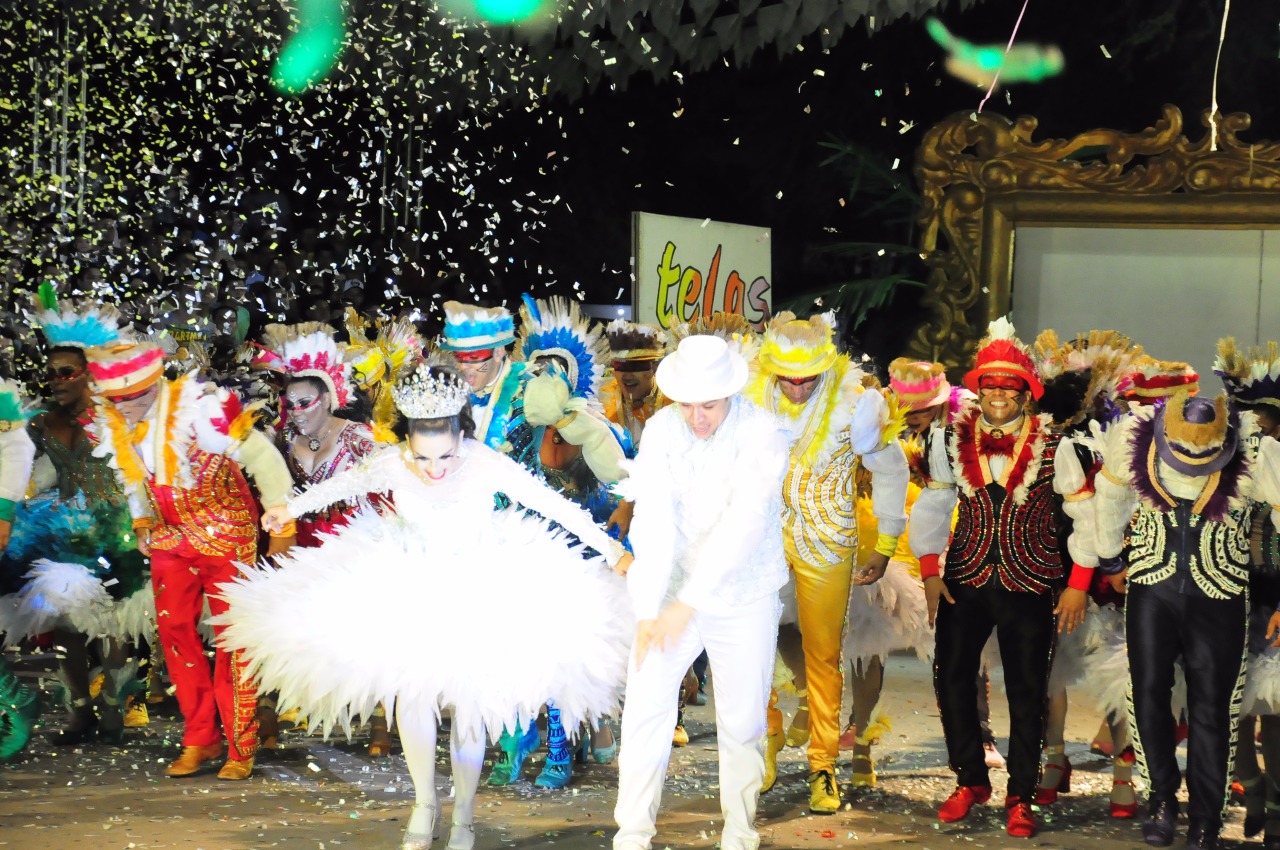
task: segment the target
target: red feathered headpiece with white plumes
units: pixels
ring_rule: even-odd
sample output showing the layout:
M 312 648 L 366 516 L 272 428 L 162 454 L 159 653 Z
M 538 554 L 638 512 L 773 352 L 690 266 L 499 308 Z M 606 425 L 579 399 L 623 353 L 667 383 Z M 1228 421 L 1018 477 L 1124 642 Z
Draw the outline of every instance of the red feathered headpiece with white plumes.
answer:
M 336 342 L 333 328 L 322 323 L 309 322 L 295 325 L 270 324 L 264 329 L 263 342 L 253 361 L 253 367 L 279 372 L 291 379 L 308 377 L 318 379 L 329 391 L 329 410 L 333 411 L 347 406 L 350 401 L 350 365 L 344 358 L 343 347 Z
M 974 368 L 964 376 L 964 385 L 976 394 L 979 388 L 979 381 L 984 375 L 993 374 L 1005 375 L 1019 378 L 1026 382 L 1033 398 L 1038 399 L 1043 395 L 1043 386 L 1028 347 L 1017 338 L 1014 326 L 1007 318 L 1002 317 L 990 323 L 986 337 L 980 342 Z

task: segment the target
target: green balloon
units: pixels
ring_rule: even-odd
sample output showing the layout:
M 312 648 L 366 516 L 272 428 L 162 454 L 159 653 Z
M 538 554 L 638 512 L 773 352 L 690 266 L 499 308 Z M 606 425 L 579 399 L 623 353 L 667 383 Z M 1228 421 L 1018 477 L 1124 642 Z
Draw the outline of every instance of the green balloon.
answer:
M 537 13 L 543 5 L 542 0 L 475 0 L 475 10 L 484 20 L 497 24 L 516 24 L 526 20 Z
M 322 23 L 302 26 L 287 42 L 277 58 L 272 74 L 272 81 L 276 88 L 288 94 L 300 94 L 325 78 L 332 69 L 341 53 L 346 34 L 343 24 L 327 21 Z

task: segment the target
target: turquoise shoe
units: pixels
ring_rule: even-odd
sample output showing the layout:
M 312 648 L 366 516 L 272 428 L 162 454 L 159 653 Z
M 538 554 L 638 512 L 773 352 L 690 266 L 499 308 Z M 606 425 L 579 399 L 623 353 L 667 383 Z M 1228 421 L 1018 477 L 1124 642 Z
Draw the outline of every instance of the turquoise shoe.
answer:
M 612 725 L 609 724 L 611 736 L 611 742 L 608 746 L 599 747 L 595 746 L 591 739 L 590 735 L 586 735 L 586 743 L 590 750 L 591 758 L 598 764 L 609 764 L 616 758 L 619 747 L 617 733 L 612 729 Z M 607 720 L 602 720 L 601 723 L 609 723 Z
M 534 782 L 535 786 L 551 789 L 561 789 L 568 785 L 572 777 L 572 767 L 573 753 L 568 747 L 567 735 L 562 724 L 559 710 L 554 704 L 549 702 L 547 707 L 548 715 L 548 755 L 542 770 Z
M 502 753 L 494 765 L 486 782 L 488 786 L 498 787 L 505 786 L 517 781 L 524 762 L 541 744 L 541 739 L 535 723 L 523 734 L 519 724 L 516 728 L 516 735 L 512 735 L 504 729 L 499 741 Z
M 4 662 L 0 662 L 0 762 L 14 757 L 26 746 L 40 710 L 39 692 L 23 685 Z

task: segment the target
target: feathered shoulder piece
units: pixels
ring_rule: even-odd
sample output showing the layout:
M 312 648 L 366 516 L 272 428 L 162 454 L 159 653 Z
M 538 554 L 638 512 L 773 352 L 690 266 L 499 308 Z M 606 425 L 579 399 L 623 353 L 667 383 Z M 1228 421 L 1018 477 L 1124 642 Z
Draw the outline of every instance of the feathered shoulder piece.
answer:
M 118 340 L 121 334 L 120 324 L 122 316 L 114 305 L 98 303 L 85 299 L 59 299 L 52 284 L 45 281 L 40 286 L 27 316 L 40 328 L 50 347 L 71 347 L 81 349 L 110 345 Z
M 524 294 L 520 311 L 521 325 L 513 359 L 531 363 L 543 357 L 557 357 L 565 367 L 571 394 L 575 397 L 594 399 L 602 386 L 606 360 L 609 356 L 609 346 L 599 326 L 592 327 L 577 303 L 558 295 L 540 301 Z
M 1262 404 L 1280 407 L 1280 345 L 1271 340 L 1264 346 L 1255 346 L 1245 351 L 1239 349 L 1234 338 L 1229 337 L 1219 340 L 1218 353 L 1213 366 L 1214 374 L 1221 378 L 1229 396 L 1236 402 L 1249 405 Z

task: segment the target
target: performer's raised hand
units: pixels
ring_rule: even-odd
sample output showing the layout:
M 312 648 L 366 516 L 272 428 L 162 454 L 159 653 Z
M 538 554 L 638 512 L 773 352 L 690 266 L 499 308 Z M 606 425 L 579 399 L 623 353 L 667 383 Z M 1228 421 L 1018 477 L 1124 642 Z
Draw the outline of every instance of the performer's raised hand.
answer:
M 937 612 L 941 598 L 945 598 L 950 605 L 956 603 L 946 587 L 944 580 L 939 576 L 931 576 L 924 579 L 924 585 L 928 615 L 928 622 L 931 628 L 935 625 Z
M 263 514 L 261 520 L 261 525 L 264 530 L 270 533 L 278 533 L 282 531 L 287 523 L 291 522 L 294 518 L 290 515 L 286 506 L 281 505 L 266 509 Z

